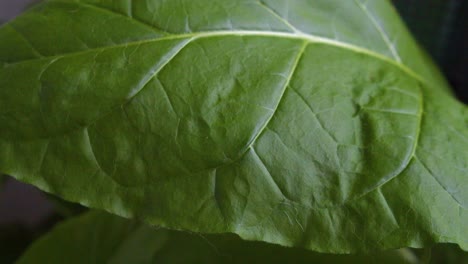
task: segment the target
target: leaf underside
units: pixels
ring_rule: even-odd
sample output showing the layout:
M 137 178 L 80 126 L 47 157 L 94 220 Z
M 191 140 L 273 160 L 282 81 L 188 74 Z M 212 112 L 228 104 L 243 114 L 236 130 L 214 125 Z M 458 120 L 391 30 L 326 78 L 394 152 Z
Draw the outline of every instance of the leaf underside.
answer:
M 16 263 L 21 264 L 36 263 L 61 264 L 65 262 L 72 264 L 91 263 L 111 263 L 154 264 L 202 263 L 206 264 L 215 263 L 227 263 L 231 264 L 242 263 L 298 263 L 311 263 L 318 264 L 323 263 L 346 264 L 350 263 L 389 264 L 406 264 L 417 263 L 417 258 L 407 249 L 396 250 L 369 255 L 333 255 L 313 253 L 302 249 L 291 249 L 259 242 L 246 242 L 233 235 L 199 235 L 148 227 L 135 221 L 126 220 L 116 216 L 96 211 L 92 211 L 81 216 L 68 220 L 54 228 L 51 232 L 34 243 Z
M 78 1 L 47 1 L 0 28 L 0 118 L 3 128 L 0 132 L 0 171 L 69 200 L 127 217 L 139 218 L 156 225 L 205 233 L 234 233 L 246 239 L 300 247 L 322 252 L 343 253 L 412 246 L 419 247 L 436 242 L 452 242 L 468 249 L 467 218 L 468 116 L 466 107 L 455 100 L 437 70 L 416 45 L 389 4 L 384 1 L 297 0 L 133 1 L 82 0 Z

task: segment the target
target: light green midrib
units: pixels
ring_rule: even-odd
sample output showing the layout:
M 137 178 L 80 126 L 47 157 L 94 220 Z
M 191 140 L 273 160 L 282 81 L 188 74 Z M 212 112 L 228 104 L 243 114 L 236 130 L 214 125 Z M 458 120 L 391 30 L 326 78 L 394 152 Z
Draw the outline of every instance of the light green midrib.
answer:
M 80 2 L 76 2 L 77 5 L 103 12 L 122 17 L 126 19 L 139 24 L 144 27 L 156 32 L 157 34 L 171 35 L 170 33 L 163 29 L 157 27 L 153 24 L 150 24 L 140 19 L 133 17 L 133 12 L 132 7 L 128 10 L 129 14 L 125 15 L 121 13 L 96 5 Z M 376 29 L 395 60 L 399 63 L 402 63 L 401 59 L 395 47 L 391 42 L 388 35 L 382 27 L 376 20 L 374 16 L 370 13 L 366 5 L 358 0 L 354 0 L 359 9 L 363 11 L 364 13 L 369 19 Z M 295 33 L 304 33 L 291 23 L 287 19 L 283 17 L 275 10 L 267 4 L 262 0 L 259 0 L 258 4 L 274 17 L 276 19 L 290 29 Z M 64 3 L 63 1 L 58 1 Z
M 427 83 L 427 81 L 408 67 L 386 56 L 359 46 L 322 37 L 303 33 L 295 33 L 268 31 L 254 30 L 217 30 L 215 31 L 205 31 L 172 35 L 151 39 L 129 42 L 121 44 L 90 49 L 51 56 L 45 56 L 32 59 L 18 61 L 11 63 L 6 63 L 6 66 L 19 64 L 33 61 L 51 59 L 57 59 L 85 54 L 97 51 L 101 51 L 109 49 L 122 48 L 131 46 L 135 46 L 162 41 L 184 39 L 186 38 L 195 40 L 200 39 L 220 37 L 238 36 L 239 37 L 267 37 L 285 39 L 296 39 L 310 42 L 312 44 L 324 44 L 349 50 L 353 52 L 367 55 L 394 65 L 410 76 L 423 83 Z

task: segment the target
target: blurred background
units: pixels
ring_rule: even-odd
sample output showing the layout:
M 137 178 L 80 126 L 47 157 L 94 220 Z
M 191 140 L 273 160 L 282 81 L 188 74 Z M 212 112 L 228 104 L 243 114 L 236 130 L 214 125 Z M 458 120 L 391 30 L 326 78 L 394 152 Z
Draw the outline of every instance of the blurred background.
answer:
M 439 66 L 452 86 L 457 97 L 464 102 L 468 103 L 468 0 L 392 0 L 412 33 L 421 45 L 432 57 Z M 79 206 L 75 207 L 66 205 L 61 201 L 51 199 L 34 187 L 20 183 L 6 176 L 0 175 L 0 233 L 0 248 L 7 249 L 2 251 L 0 258 L 0 263 L 10 263 L 36 238 L 65 216 L 80 211 Z M 431 263 L 463 263 L 468 264 L 468 253 L 461 252 L 454 246 L 441 245 L 432 250 Z M 14 18 L 36 0 L 0 0 L 0 24 Z M 423 251 L 415 253 L 423 255 L 428 253 Z
M 409 28 L 422 47 L 426 49 L 439 66 L 454 89 L 458 97 L 466 104 L 468 101 L 468 0 L 393 0 L 394 4 Z

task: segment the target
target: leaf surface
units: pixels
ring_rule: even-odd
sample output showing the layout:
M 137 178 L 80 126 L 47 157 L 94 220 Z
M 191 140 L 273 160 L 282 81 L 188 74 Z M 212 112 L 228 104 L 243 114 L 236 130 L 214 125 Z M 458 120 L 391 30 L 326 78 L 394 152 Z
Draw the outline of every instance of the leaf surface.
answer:
M 245 239 L 306 248 L 322 252 L 344 253 L 411 246 L 419 247 L 436 242 L 455 242 L 467 249 L 467 184 L 468 150 L 467 108 L 452 97 L 442 77 L 414 42 L 387 1 L 298 0 L 180 1 L 84 1 L 47 1 L 0 28 L 0 121 L 4 128 L 0 132 L 0 170 L 66 199 L 123 216 L 140 218 L 152 224 L 204 233 L 236 233 Z

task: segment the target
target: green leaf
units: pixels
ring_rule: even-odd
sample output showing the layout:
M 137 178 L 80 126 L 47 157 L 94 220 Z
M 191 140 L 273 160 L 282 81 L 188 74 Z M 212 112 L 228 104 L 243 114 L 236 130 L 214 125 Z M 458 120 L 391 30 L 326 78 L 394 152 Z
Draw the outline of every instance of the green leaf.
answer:
M 416 257 L 407 249 L 397 250 L 370 255 L 361 255 L 347 256 L 319 254 L 300 249 L 291 249 L 259 242 L 246 242 L 233 235 L 213 235 L 203 236 L 187 233 L 154 228 L 102 212 L 93 211 L 67 221 L 60 224 L 49 233 L 38 240 L 29 248 L 16 264 L 41 263 L 114 263 L 131 263 L 135 264 L 164 263 L 262 263 L 375 263 L 383 264 L 404 263 L 416 263 Z
M 452 242 L 468 250 L 467 177 L 468 150 L 467 108 L 453 98 L 438 71 L 416 45 L 391 6 L 385 1 L 300 0 L 230 1 L 226 0 L 134 1 L 48 1 L 0 28 L 0 121 L 4 128 L 0 133 L 0 170 L 66 199 L 127 217 L 135 217 L 155 225 L 206 233 L 235 233 L 245 239 L 306 248 L 322 252 L 344 253 L 403 247 L 421 247 L 436 242 Z

